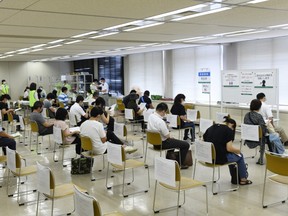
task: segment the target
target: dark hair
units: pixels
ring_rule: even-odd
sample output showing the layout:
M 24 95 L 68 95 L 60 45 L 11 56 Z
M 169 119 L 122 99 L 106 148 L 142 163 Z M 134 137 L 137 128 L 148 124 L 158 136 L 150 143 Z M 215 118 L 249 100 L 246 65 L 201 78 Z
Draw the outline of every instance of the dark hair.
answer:
M 105 78 L 102 77 L 100 80 L 104 80 L 105 82 Z
M 88 88 L 87 93 L 92 94 L 92 92 L 90 88 L 89 90 Z
M 237 125 L 235 120 L 231 118 L 228 116 L 224 116 L 223 118 L 225 123 L 228 123 L 233 124 L 234 132 L 235 130 Z
M 48 99 L 55 99 L 56 98 L 55 94 L 51 93 L 48 93 L 46 97 Z
M 144 95 L 149 96 L 150 94 L 150 93 L 147 89 L 144 93 Z
M 39 95 L 42 91 L 42 89 L 38 88 L 37 91 L 37 92 Z
M 56 120 L 60 120 L 64 121 L 66 118 L 68 113 L 66 109 L 64 108 L 58 108 L 56 112 L 55 118 Z
M 253 99 L 250 103 L 250 111 L 255 111 L 260 110 L 261 106 L 262 106 L 262 102 L 261 101 L 257 99 Z
M 102 97 L 98 97 L 95 102 L 95 105 L 101 107 L 102 110 L 104 108 L 106 104 L 104 99 Z
M 93 82 L 97 82 L 98 84 L 98 79 L 93 79 Z
M 181 99 L 185 100 L 185 98 L 186 98 L 184 94 L 180 94 L 176 95 L 176 97 L 174 99 L 174 104 L 181 104 Z
M 163 103 L 159 103 L 156 108 L 156 111 L 162 112 L 163 111 L 167 112 L 168 108 L 168 105 L 166 103 L 162 102 Z
M 101 108 L 97 107 L 93 107 L 90 112 L 90 116 L 93 117 L 97 117 L 98 115 L 102 115 L 103 114 L 103 110 Z
M 93 98 L 96 97 L 100 96 L 99 95 L 99 91 L 96 90 L 93 94 Z
M 57 90 L 54 89 L 52 92 L 52 94 L 56 95 L 55 96 L 56 99 L 57 94 Z
M 64 92 L 68 90 L 67 87 L 62 87 L 61 91 Z
M 37 87 L 36 83 L 32 82 L 30 85 L 30 90 L 32 91 L 37 89 Z
M 2 81 L 2 83 L 6 81 L 4 78 Z
M 31 89 L 27 86 L 24 91 L 25 93 L 27 89 Z
M 43 102 L 39 101 L 36 101 L 33 106 L 33 111 L 37 109 L 42 107 L 43 106 Z
M 4 94 L 0 97 L 0 101 L 3 101 L 5 99 L 10 100 L 11 98 L 9 94 Z
M 260 100 L 264 98 L 265 97 L 266 97 L 264 93 L 260 92 L 262 93 L 258 93 L 256 97 L 259 101 Z
M 130 92 L 130 95 L 132 93 L 136 93 L 136 90 L 132 89 Z
M 80 101 L 84 101 L 84 100 L 83 96 L 79 95 L 78 95 L 76 99 L 76 102 L 79 103 Z

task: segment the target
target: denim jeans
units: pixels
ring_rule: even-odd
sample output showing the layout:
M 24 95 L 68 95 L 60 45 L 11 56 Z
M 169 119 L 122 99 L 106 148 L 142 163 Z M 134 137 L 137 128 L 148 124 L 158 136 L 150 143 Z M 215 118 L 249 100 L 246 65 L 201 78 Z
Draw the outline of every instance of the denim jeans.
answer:
M 270 133 L 269 136 L 270 143 L 271 142 L 275 145 L 271 145 L 273 146 L 273 152 L 277 153 L 278 154 L 283 154 L 285 151 L 285 149 L 280 139 L 280 138 L 277 133 Z
M 191 138 L 194 142 L 195 138 L 195 126 L 193 122 L 184 122 L 184 123 L 181 128 L 193 127 L 191 128 L 193 129 L 190 129 Z M 188 137 L 189 129 L 185 129 L 184 136 L 184 138 L 187 138 Z
M 226 155 L 228 162 L 237 162 L 238 168 L 238 174 L 240 178 L 241 179 L 245 178 L 245 179 L 247 178 L 246 174 L 247 170 L 246 171 L 246 166 L 243 156 L 242 152 L 241 155 L 241 157 L 236 154 L 232 153 L 227 153 Z

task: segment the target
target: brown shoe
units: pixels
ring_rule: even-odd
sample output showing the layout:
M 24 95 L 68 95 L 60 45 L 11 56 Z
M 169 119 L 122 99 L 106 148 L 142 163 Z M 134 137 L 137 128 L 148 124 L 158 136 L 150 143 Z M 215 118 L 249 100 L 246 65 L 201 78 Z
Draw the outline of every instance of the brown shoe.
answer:
M 181 169 L 188 169 L 190 167 L 187 165 L 181 165 Z

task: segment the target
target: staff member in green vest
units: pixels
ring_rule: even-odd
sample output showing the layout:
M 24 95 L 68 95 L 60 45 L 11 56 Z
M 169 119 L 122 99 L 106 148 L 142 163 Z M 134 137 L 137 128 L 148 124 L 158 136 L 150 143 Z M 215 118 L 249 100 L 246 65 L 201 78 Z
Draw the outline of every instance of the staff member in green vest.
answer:
M 29 104 L 31 108 L 31 110 L 32 110 L 34 103 L 39 100 L 38 97 L 37 91 L 36 90 L 37 88 L 36 83 L 32 82 L 30 85 L 29 98 Z
M 8 94 L 9 94 L 9 87 L 6 81 L 6 80 L 3 79 L 2 81 L 1 90 L 1 95 Z

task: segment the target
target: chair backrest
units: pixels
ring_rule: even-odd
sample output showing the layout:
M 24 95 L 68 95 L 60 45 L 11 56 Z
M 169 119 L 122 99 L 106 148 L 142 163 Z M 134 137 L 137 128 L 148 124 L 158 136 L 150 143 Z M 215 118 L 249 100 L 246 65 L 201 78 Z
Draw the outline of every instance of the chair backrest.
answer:
M 125 118 L 125 119 L 132 120 L 134 119 L 135 115 L 135 114 L 133 109 L 129 109 L 125 108 L 125 114 L 124 112 Z
M 114 134 L 119 137 L 124 137 L 125 135 L 125 129 L 126 127 L 124 123 L 120 123 L 114 122 Z
M 118 144 L 113 144 L 109 142 L 107 142 L 107 158 L 108 162 L 113 164 L 122 165 L 125 160 L 126 160 L 126 155 L 123 146 L 122 146 Z
M 195 121 L 200 118 L 200 112 L 198 110 L 192 109 L 187 109 L 186 111 L 187 115 L 187 119 L 189 119 L 191 121 Z
M 156 109 L 149 109 L 143 112 L 144 121 L 147 122 L 148 122 L 149 116 L 156 111 L 154 110 Z
M 178 162 L 174 160 L 170 160 L 165 158 L 159 157 L 155 157 L 155 163 L 154 161 L 155 166 L 154 175 L 156 180 L 157 180 L 162 183 L 166 184 L 173 187 L 176 187 L 176 183 L 177 181 L 181 181 L 181 177 L 180 168 Z
M 186 103 L 185 102 L 184 107 L 186 111 L 189 109 L 194 109 L 195 105 L 190 103 Z
M 199 125 L 200 133 L 204 134 L 208 128 L 212 126 L 213 124 L 213 120 L 208 119 L 200 118 Z
M 226 116 L 230 117 L 229 113 L 216 112 L 216 121 L 214 122 L 219 123 L 223 123 L 224 119 L 225 115 Z
M 147 130 L 146 132 L 147 138 L 147 142 L 153 145 L 162 145 L 161 133 L 160 135 L 160 133 L 155 131 L 151 131 Z
M 262 137 L 262 130 L 260 126 L 259 125 L 255 125 L 241 124 L 241 138 L 242 140 L 259 141 Z
M 55 186 L 54 177 L 50 168 L 42 165 L 38 162 L 37 163 L 37 190 L 42 193 L 50 195 L 50 190 L 53 189 L 51 190 L 55 189 Z
M 72 126 L 76 126 L 77 124 L 76 117 L 73 113 L 69 112 L 68 111 L 69 121 L 70 125 Z
M 125 106 L 122 100 L 123 99 L 117 99 L 117 106 L 119 111 L 124 111 L 125 110 Z
M 75 211 L 76 215 L 81 216 L 102 216 L 102 214 L 100 206 L 98 201 L 93 197 L 83 192 L 81 192 L 78 187 L 74 185 L 74 189 Z
M 215 147 L 214 147 L 213 143 L 209 142 L 207 142 L 200 140 L 196 139 L 198 140 L 195 140 L 195 158 L 199 161 L 200 161 L 207 163 L 211 163 L 209 164 L 215 163 L 216 155 Z
M 91 151 L 93 150 L 93 146 L 92 142 L 90 138 L 86 136 L 81 136 L 81 146 L 83 150 Z
M 268 152 L 266 152 L 266 169 L 267 169 L 272 172 L 276 174 L 284 176 L 288 176 L 288 165 L 287 167 L 288 161 L 288 157 L 286 156 L 280 155 L 276 155 L 272 153 Z
M 177 115 L 169 114 L 165 115 L 167 116 L 167 122 L 169 122 L 169 127 L 173 127 L 177 128 L 178 126 L 179 124 L 180 126 L 180 117 Z
M 16 161 L 16 151 L 12 150 L 7 147 L 6 146 L 7 158 L 7 165 L 8 169 L 9 169 L 14 172 L 16 172 L 16 166 L 17 168 Z
M 37 122 L 35 121 L 30 120 L 30 123 L 31 131 L 37 133 L 39 132 L 39 130 Z
M 65 106 L 63 102 L 59 102 L 59 107 L 61 108 L 65 108 Z
M 62 131 L 60 127 L 53 126 L 53 134 L 54 142 L 58 144 L 63 144 L 63 136 Z
M 8 119 L 9 124 L 11 122 L 13 122 L 13 114 L 9 112 L 8 114 L 7 112 Z

